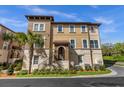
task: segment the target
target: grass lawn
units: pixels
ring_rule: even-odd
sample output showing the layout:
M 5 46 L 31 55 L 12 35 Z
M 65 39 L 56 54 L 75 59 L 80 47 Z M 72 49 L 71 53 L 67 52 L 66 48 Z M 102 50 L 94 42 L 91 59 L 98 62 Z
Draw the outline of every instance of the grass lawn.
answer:
M 124 62 L 124 56 L 119 56 L 115 58 L 112 56 L 104 56 L 103 59 L 106 60 L 110 61 L 109 60 L 111 61 L 114 61 L 117 62 L 115 61 Z
M 78 71 L 77 74 L 46 74 L 42 75 L 44 74 L 36 75 L 31 74 L 25 75 L 18 75 L 15 77 L 67 77 L 75 76 L 79 76 L 83 75 L 81 76 L 85 75 L 83 76 L 88 75 L 94 75 L 107 74 L 111 72 L 111 71 L 107 69 L 106 71 Z

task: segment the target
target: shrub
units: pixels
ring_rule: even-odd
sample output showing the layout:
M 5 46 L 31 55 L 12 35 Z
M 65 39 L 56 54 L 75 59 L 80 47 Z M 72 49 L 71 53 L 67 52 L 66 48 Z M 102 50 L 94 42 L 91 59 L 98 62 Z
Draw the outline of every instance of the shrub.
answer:
M 9 68 L 10 64 L 11 63 L 3 63 L 2 66 L 3 70 L 5 70 Z
M 38 74 L 38 69 L 34 69 L 32 73 L 34 75 Z
M 92 67 L 88 64 L 85 65 L 85 70 L 88 71 L 92 70 Z
M 2 66 L 0 66 L 0 74 L 2 71 Z
M 71 69 L 70 74 L 76 74 L 78 72 L 76 70 L 72 70 Z
M 21 70 L 23 61 L 21 60 L 16 60 L 13 65 L 14 69 L 17 71 Z
M 28 74 L 28 70 L 22 70 L 18 73 L 21 75 L 27 75 Z
M 22 64 L 20 63 L 18 63 L 14 69 L 16 70 L 14 71 L 18 71 L 22 69 Z
M 7 71 L 8 76 L 9 75 L 12 75 L 14 71 L 13 65 L 10 65 Z
M 106 69 L 104 65 L 101 65 L 100 68 L 101 71 L 105 71 Z
M 100 70 L 100 65 L 94 65 L 94 70 L 96 71 Z
M 75 66 L 75 70 L 78 71 L 83 71 L 83 67 L 82 67 L 78 65 L 79 66 Z

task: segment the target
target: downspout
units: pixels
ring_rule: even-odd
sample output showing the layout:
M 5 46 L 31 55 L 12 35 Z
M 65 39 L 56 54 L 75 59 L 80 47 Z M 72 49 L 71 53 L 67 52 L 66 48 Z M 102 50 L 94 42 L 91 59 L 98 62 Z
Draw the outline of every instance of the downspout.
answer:
M 90 54 L 91 58 L 90 56 L 91 59 L 91 63 L 92 69 L 94 68 L 93 63 L 93 58 L 91 45 L 90 40 L 90 33 L 89 29 L 90 30 L 88 25 L 88 36 L 89 46 Z

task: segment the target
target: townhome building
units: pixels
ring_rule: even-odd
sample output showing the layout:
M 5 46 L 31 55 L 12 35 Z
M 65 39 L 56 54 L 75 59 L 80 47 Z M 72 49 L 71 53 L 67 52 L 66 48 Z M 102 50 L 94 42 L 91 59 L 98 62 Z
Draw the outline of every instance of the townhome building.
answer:
M 8 63 L 6 62 L 11 63 L 13 63 L 15 60 L 20 59 L 20 55 L 19 57 L 20 52 L 18 44 L 15 42 L 11 42 L 11 44 L 10 44 L 10 40 L 8 41 L 3 40 L 3 33 L 11 34 L 15 35 L 13 34 L 16 34 L 16 32 L 5 26 L 1 24 L 0 25 L 0 63 Z M 10 45 L 10 48 L 8 48 L 9 46 Z
M 61 64 L 63 68 L 68 69 L 72 66 L 80 66 L 84 68 L 85 68 L 85 65 L 88 65 L 93 66 L 99 64 L 99 65 L 103 65 L 102 51 L 101 50 L 99 26 L 101 25 L 100 23 L 84 22 L 58 22 L 54 21 L 54 17 L 52 16 L 34 15 L 26 15 L 26 17 L 28 21 L 28 31 L 32 32 L 36 34 L 41 34 L 44 40 L 44 48 L 43 46 L 44 51 L 44 55 L 39 53 L 39 51 L 34 50 L 34 52 L 32 60 L 32 70 L 41 67 L 43 67 L 43 64 L 48 63 L 57 63 Z M 29 51 L 26 47 L 24 54 L 25 54 L 25 57 L 23 61 L 25 65 L 23 68 L 28 70 L 29 66 Z M 34 48 L 38 48 L 38 45 L 34 44 Z

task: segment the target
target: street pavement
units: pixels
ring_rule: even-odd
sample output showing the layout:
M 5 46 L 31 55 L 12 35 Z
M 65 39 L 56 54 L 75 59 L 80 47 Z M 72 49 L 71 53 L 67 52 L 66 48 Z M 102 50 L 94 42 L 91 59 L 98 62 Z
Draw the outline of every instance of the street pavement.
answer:
M 116 72 L 116 74 L 111 74 L 98 77 L 83 77 L 67 78 L 29 78 L 31 79 L 27 78 L 19 79 L 20 78 L 16 79 L 0 79 L 0 87 L 124 87 L 124 67 L 114 66 L 108 68 L 114 71 L 112 72 Z

